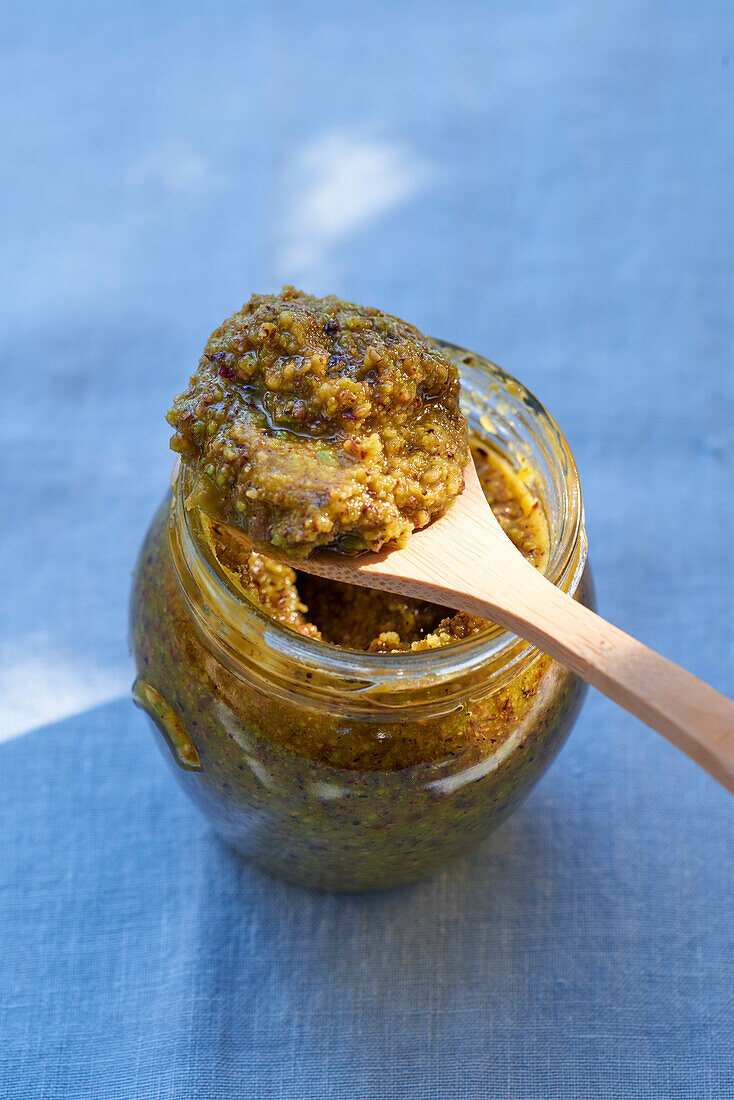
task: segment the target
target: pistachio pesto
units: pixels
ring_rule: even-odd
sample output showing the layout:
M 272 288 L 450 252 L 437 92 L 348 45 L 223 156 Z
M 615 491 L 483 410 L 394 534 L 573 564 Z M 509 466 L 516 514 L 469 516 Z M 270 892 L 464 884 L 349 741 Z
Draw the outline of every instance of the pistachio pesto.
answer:
M 216 342 L 205 367 L 171 411 L 183 464 L 144 541 L 135 574 L 131 606 L 131 639 L 137 674 L 132 697 L 147 713 L 178 781 L 228 844 L 264 870 L 305 886 L 343 890 L 381 888 L 420 878 L 470 849 L 517 805 L 547 767 L 571 729 L 586 688 L 572 672 L 488 622 L 425 603 L 312 577 L 269 554 L 270 542 L 254 551 L 227 533 L 237 496 L 245 468 L 211 462 L 247 399 L 264 419 L 263 446 L 276 442 L 334 447 L 352 437 L 331 428 L 318 437 L 284 422 L 285 410 L 274 405 L 271 388 L 214 390 L 234 367 Z M 460 370 L 472 433 L 471 448 L 485 494 L 510 539 L 536 567 L 576 599 L 593 605 L 575 466 L 566 444 L 537 401 L 519 383 L 479 356 L 445 343 L 442 350 Z M 284 514 L 262 508 L 262 531 Z M 212 451 L 194 441 L 205 433 Z M 303 554 L 319 542 L 298 543 Z M 308 507 L 300 517 L 305 535 Z M 334 523 L 341 536 L 356 537 Z M 196 497 L 206 508 L 190 507 Z
M 358 306 L 332 296 L 319 299 L 286 286 L 280 295 L 256 295 L 213 332 L 186 391 L 176 397 L 167 418 L 175 430 L 170 444 L 197 473 L 197 499 L 211 515 L 246 529 L 256 548 L 285 550 L 291 557 L 306 557 L 315 547 L 329 545 L 348 553 L 405 543 L 411 533 L 442 514 L 461 491 L 468 453 L 467 426 L 459 405 L 460 384 L 457 368 L 440 347 L 408 323 L 374 308 Z
M 248 551 L 224 526 L 212 521 L 208 525 L 212 547 L 220 563 L 237 581 L 243 592 L 275 620 L 303 635 L 338 646 L 373 652 L 416 651 L 448 645 L 480 633 L 491 625 L 484 619 L 419 600 L 308 575 L 257 551 Z M 485 495 L 507 536 L 536 567 L 543 570 L 548 556 L 548 528 L 540 503 L 522 479 L 497 452 L 477 444 L 471 450 Z

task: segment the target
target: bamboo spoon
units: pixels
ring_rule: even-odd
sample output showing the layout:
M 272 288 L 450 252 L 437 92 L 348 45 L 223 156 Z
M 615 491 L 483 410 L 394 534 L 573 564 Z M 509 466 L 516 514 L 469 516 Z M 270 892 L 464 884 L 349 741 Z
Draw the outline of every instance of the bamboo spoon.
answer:
M 730 791 L 734 793 L 734 703 L 700 680 L 609 623 L 555 587 L 526 560 L 502 530 L 483 493 L 473 461 L 464 470 L 465 488 L 444 516 L 414 533 L 403 549 L 365 554 L 354 558 L 323 551 L 291 564 L 301 571 L 375 589 L 380 589 L 448 606 L 486 618 L 514 632 L 555 659 L 666 737 Z M 249 544 L 249 538 L 243 530 L 230 526 L 229 533 Z

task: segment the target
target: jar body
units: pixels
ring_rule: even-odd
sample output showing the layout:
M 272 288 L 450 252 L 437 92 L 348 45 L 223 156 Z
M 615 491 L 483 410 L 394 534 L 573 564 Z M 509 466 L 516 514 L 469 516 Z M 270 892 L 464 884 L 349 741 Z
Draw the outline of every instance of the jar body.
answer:
M 544 772 L 570 732 L 583 700 L 585 685 L 559 664 L 541 654 L 508 685 L 483 693 L 474 680 L 471 695 L 447 712 L 413 721 L 398 713 L 388 717 L 380 709 L 351 719 L 342 711 L 269 692 L 266 683 L 248 682 L 225 666 L 196 630 L 175 570 L 169 544 L 170 498 L 161 507 L 145 539 L 135 574 L 131 611 L 131 639 L 138 676 L 133 695 L 150 716 L 178 780 L 224 840 L 262 869 L 301 885 L 332 890 L 357 890 L 389 887 L 428 875 L 487 835 L 516 806 Z M 387 761 L 393 738 L 411 739 L 417 750 L 411 767 L 375 767 L 374 745 L 384 744 Z M 594 601 L 587 568 L 574 595 L 588 605 Z M 451 751 L 421 757 L 421 745 L 437 745 L 443 737 Z M 345 768 L 345 746 L 352 745 L 356 754 Z M 360 765 L 364 745 L 373 746 Z

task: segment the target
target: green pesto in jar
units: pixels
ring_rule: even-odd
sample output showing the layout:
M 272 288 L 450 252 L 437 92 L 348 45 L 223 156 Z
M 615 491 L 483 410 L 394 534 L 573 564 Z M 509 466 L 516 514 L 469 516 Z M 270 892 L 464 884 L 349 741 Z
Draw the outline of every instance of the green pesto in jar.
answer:
M 175 430 L 170 444 L 198 474 L 194 501 L 224 521 L 243 527 L 258 548 L 276 547 L 293 557 L 306 556 L 317 546 L 330 545 L 349 553 L 405 543 L 411 532 L 441 515 L 461 491 L 468 451 L 466 422 L 459 405 L 460 384 L 457 368 L 436 343 L 405 322 L 374 308 L 358 306 L 334 297 L 316 298 L 286 286 L 280 295 L 256 295 L 213 332 L 186 391 L 176 397 L 167 418 Z
M 468 451 L 465 423 L 453 406 L 454 366 L 445 372 L 415 329 L 406 334 L 403 365 L 415 354 L 412 381 L 397 368 L 359 376 L 357 350 L 363 340 L 363 364 L 376 331 L 383 331 L 385 348 L 399 344 L 404 323 L 330 299 L 317 300 L 289 291 L 275 299 L 256 298 L 212 335 L 198 371 L 169 414 L 184 467 L 146 536 L 136 569 L 131 604 L 131 636 L 137 674 L 133 695 L 161 735 L 177 779 L 224 839 L 257 866 L 300 885 L 339 890 L 382 888 L 423 877 L 474 846 L 518 804 L 560 748 L 578 714 L 585 688 L 575 675 L 537 651 L 509 648 L 501 666 L 458 658 L 455 672 L 440 672 L 454 654 L 481 646 L 489 623 L 439 607 L 309 576 L 268 556 L 266 547 L 279 544 L 292 558 L 332 541 L 348 550 L 381 541 L 398 543 L 431 516 L 416 503 L 430 498 L 438 513 L 456 491 Z M 493 434 L 480 416 L 471 447 L 486 496 L 511 540 L 539 570 L 547 570 L 550 548 L 548 517 L 535 489 L 538 479 L 520 455 L 511 451 L 514 467 L 492 445 Z M 408 417 L 390 444 L 390 461 L 379 466 L 351 446 L 362 436 L 362 398 L 378 378 L 395 384 L 415 413 L 432 377 L 437 397 L 417 419 L 432 430 L 411 437 Z M 321 392 L 310 407 L 310 383 L 290 377 L 310 345 L 300 337 L 316 316 L 327 337 L 349 347 L 349 370 L 325 374 L 335 405 Z M 518 385 L 478 356 L 452 349 L 475 379 L 471 393 Z M 576 543 L 579 565 L 571 590 L 579 601 L 593 604 L 583 542 Z M 227 536 L 227 522 L 238 521 L 262 545 L 253 552 Z M 399 670 L 374 695 L 368 682 L 374 668 L 385 674 L 394 660 Z M 369 486 L 370 493 L 330 497 L 335 470 L 339 486 Z M 413 661 L 422 672 L 406 692 L 401 669 Z M 402 497 L 389 486 L 392 475 L 413 485 L 415 492 Z M 296 488 L 271 476 L 273 454 Z M 229 651 L 224 643 L 235 623 L 242 647 Z M 373 422 L 377 436 L 391 432 L 387 419 Z M 431 453 L 427 444 L 436 433 L 442 446 Z M 352 500 L 352 511 L 328 503 Z M 217 574 L 212 591 L 201 578 Z M 329 660 L 329 677 L 322 680 L 320 667 Z M 437 480 L 423 476 L 440 465 Z M 206 515 L 190 507 L 198 498 Z

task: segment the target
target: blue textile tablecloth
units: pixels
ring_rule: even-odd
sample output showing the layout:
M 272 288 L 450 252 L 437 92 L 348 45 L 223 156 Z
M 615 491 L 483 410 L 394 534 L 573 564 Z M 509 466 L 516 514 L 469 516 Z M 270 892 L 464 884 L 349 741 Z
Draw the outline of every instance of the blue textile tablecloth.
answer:
M 567 433 L 580 467 L 601 610 L 615 622 L 732 695 L 732 490 L 734 401 L 734 27 L 731 0 L 371 2 L 5 4 L 0 45 L 3 234 L 0 282 L 2 514 L 0 609 L 0 1097 L 261 1100 L 734 1098 L 732 802 L 722 789 L 652 732 L 593 692 L 569 744 L 530 798 L 479 852 L 429 882 L 380 895 L 346 897 L 304 893 L 247 869 L 212 836 L 172 781 L 140 714 L 130 705 L 125 606 L 136 549 L 170 472 L 164 409 L 193 367 L 208 332 L 252 292 L 289 283 L 378 305 L 494 358 L 538 393 Z

